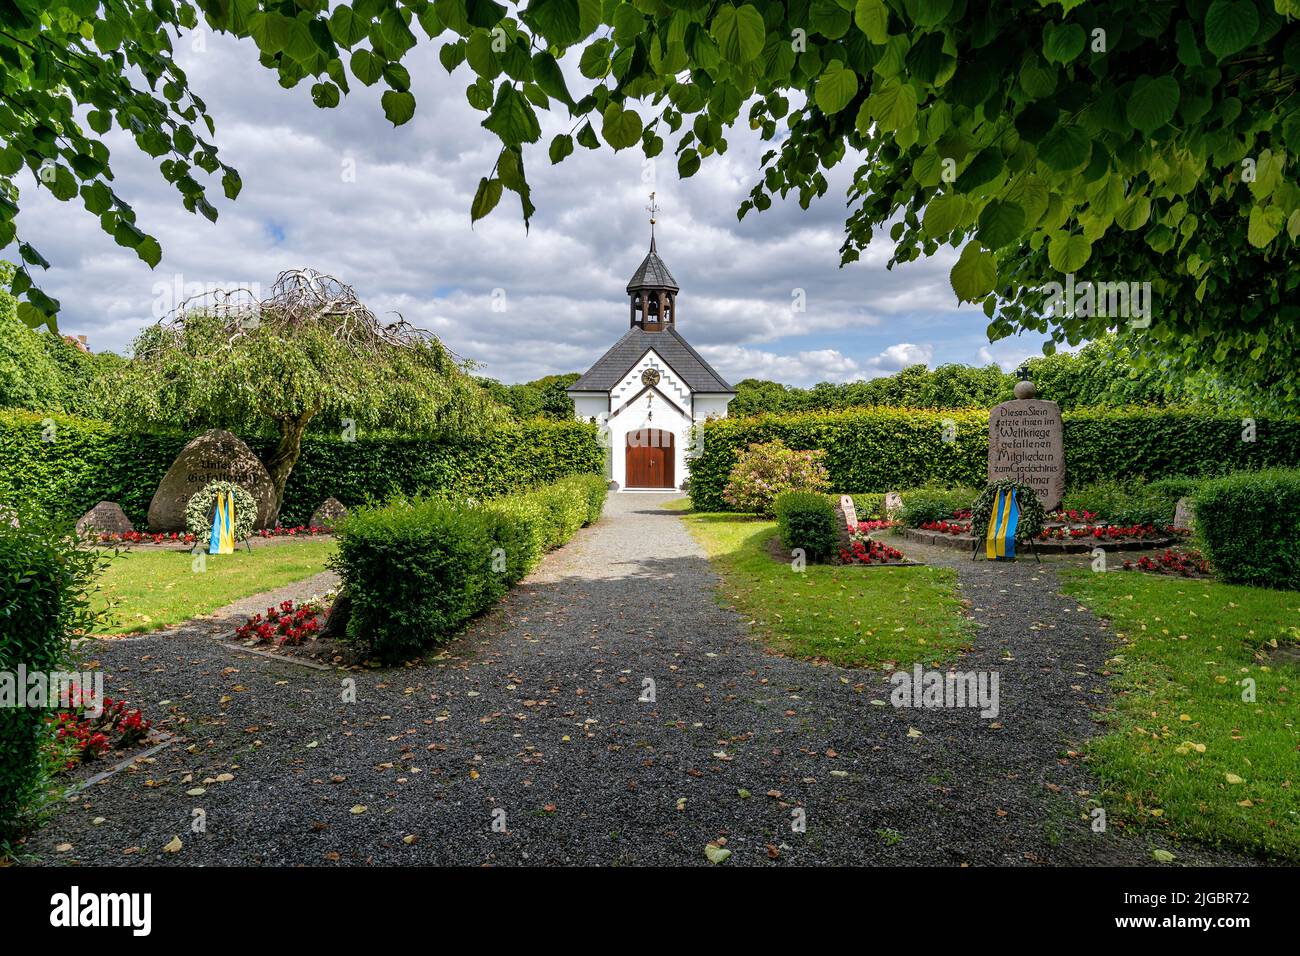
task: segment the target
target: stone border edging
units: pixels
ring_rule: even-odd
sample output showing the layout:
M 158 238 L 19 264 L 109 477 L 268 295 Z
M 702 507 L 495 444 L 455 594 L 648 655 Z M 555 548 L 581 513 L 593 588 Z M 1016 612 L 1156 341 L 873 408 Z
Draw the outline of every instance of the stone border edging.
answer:
M 141 760 L 152 756 L 169 746 L 177 740 L 177 735 L 168 732 L 165 738 L 145 751 L 123 760 L 114 766 L 91 776 L 84 781 L 74 784 L 67 788 L 59 799 L 66 800 L 102 781 Z
M 294 664 L 325 671 L 334 670 L 335 666 L 279 654 L 270 651 L 222 641 L 217 641 L 221 646 L 233 651 L 244 652 L 272 659 L 277 661 Z
M 1176 543 L 1176 538 L 1169 536 L 1144 539 L 1083 539 L 1064 541 L 1035 539 L 1032 546 L 1042 554 L 1076 554 L 1089 553 L 1097 546 L 1106 550 L 1125 551 L 1151 550 L 1170 546 Z M 970 551 L 978 539 L 969 534 L 953 535 L 939 531 L 905 528 L 903 532 L 905 538 L 922 543 Z

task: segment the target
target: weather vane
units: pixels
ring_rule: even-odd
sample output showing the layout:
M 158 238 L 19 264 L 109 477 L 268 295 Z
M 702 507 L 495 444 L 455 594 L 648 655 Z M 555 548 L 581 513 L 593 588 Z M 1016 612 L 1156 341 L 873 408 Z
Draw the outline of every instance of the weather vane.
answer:
M 654 228 L 656 221 L 656 215 L 660 208 L 655 201 L 656 191 L 650 192 L 650 202 L 646 209 L 651 215 L 650 219 L 652 240 L 654 236 Z

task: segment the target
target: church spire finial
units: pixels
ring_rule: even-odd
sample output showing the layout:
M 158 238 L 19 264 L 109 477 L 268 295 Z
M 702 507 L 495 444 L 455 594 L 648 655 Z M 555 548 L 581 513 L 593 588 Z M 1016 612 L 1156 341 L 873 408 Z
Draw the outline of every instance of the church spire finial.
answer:
M 655 233 L 654 229 L 656 222 L 656 215 L 660 208 L 655 201 L 656 192 L 653 191 L 649 194 L 650 202 L 646 209 L 650 213 L 651 237 L 651 248 L 654 249 L 655 245 Z

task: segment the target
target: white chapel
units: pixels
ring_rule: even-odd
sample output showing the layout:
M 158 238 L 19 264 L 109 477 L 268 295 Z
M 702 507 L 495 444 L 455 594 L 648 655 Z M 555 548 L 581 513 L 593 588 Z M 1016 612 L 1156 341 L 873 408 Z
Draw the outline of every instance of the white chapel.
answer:
M 608 446 L 607 474 L 621 490 L 680 489 L 688 477 L 692 426 L 711 417 L 724 417 L 735 391 L 688 343 L 678 330 L 676 296 L 681 289 L 658 254 L 652 232 L 649 252 L 628 283 L 630 328 L 586 373 L 567 389 L 574 402 L 577 419 L 600 423 L 602 437 Z

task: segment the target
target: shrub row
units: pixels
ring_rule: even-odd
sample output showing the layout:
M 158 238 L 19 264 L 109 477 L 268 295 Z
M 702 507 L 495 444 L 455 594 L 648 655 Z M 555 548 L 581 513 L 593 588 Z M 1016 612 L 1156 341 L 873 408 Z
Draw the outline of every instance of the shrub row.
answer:
M 952 488 L 933 486 L 925 486 L 917 489 L 911 489 L 901 493 L 903 507 L 900 518 L 908 527 L 918 527 L 929 522 L 954 520 L 954 511 L 971 508 L 973 503 L 980 494 L 982 489 L 963 486 Z
M 92 551 L 76 549 L 74 542 L 24 514 L 22 528 L 14 527 L 6 518 L 0 518 L 0 671 L 15 679 L 20 663 L 29 673 L 68 670 L 72 633 L 89 628 L 94 619 L 89 609 L 89 591 L 98 566 L 98 556 Z M 41 747 L 51 732 L 44 718 L 54 707 L 0 706 L 0 842 L 17 832 L 25 808 L 39 793 L 44 777 Z M 26 687 L 14 686 L 15 694 L 23 694 Z
M 451 493 L 489 497 L 566 476 L 601 471 L 604 461 L 593 426 L 585 423 L 532 421 L 497 430 L 482 439 L 465 440 L 363 436 L 354 441 L 309 434 L 287 486 L 279 521 L 287 525 L 305 523 L 318 505 L 331 495 L 350 507 L 399 495 L 411 497 Z M 143 525 L 156 486 L 193 433 L 123 431 L 103 422 L 9 410 L 0 411 L 0 500 L 43 512 L 57 519 L 75 519 L 101 500 L 118 501 L 134 524 Z M 273 438 L 241 435 L 265 462 L 274 446 Z
M 1063 500 L 1062 509 L 1094 512 L 1099 520 L 1124 526 L 1153 524 L 1159 526 L 1171 523 L 1175 515 L 1177 503 L 1180 498 L 1192 496 L 1208 479 L 1180 476 L 1139 483 L 1105 480 L 1075 487 L 1069 490 Z
M 544 552 L 567 541 L 577 529 L 598 519 L 604 504 L 607 481 L 597 474 L 567 478 L 526 492 L 479 503 L 469 499 L 426 498 L 357 509 L 342 523 L 333 567 L 339 571 L 352 603 L 345 639 L 386 663 L 408 659 L 450 636 L 469 619 L 489 607 L 533 568 Z
M 823 560 L 835 553 L 839 542 L 839 514 L 831 498 L 825 494 L 811 491 L 788 491 L 776 497 L 774 508 L 782 544 L 789 550 L 803 549 L 808 560 Z
M 825 449 L 832 490 L 888 491 L 934 483 L 983 487 L 987 479 L 988 411 L 978 410 L 942 412 L 891 408 L 863 408 L 838 411 L 713 420 L 704 425 L 701 454 L 691 461 L 690 493 L 695 509 L 706 511 L 727 510 L 722 493 L 738 453 L 751 443 L 781 439 L 792 449 Z M 1174 409 L 1086 409 L 1063 414 L 1066 484 L 1076 486 L 1105 479 L 1216 476 L 1243 469 L 1300 466 L 1300 419 L 1256 419 L 1252 431 L 1240 419 Z
M 1196 530 L 1207 556 L 1221 579 L 1233 583 L 1300 589 L 1300 470 L 1271 469 L 1257 472 L 1242 473 L 1206 482 L 1195 493 Z

